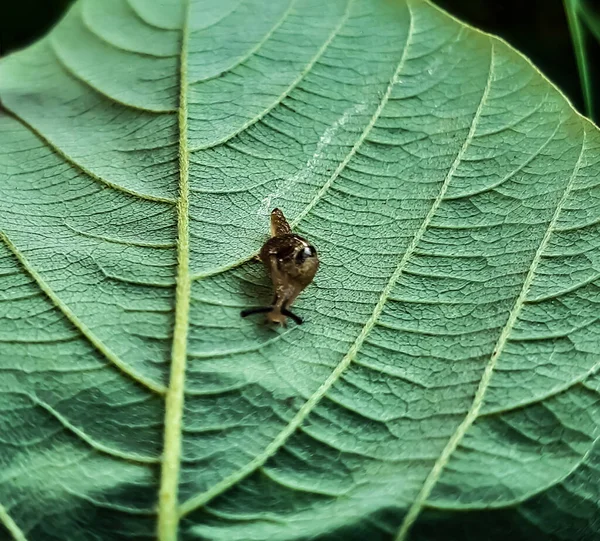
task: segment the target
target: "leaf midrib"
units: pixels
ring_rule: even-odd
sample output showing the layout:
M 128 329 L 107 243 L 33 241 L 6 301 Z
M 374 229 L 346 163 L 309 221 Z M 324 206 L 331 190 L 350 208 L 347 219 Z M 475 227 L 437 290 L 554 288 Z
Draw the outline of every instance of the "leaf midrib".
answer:
M 179 518 L 177 513 L 179 480 L 181 461 L 183 408 L 185 392 L 185 377 L 191 289 L 189 266 L 190 260 L 189 235 L 189 178 L 188 115 L 187 99 L 188 89 L 188 51 L 190 32 L 190 0 L 185 0 L 182 28 L 180 66 L 180 86 L 178 115 L 179 133 L 179 197 L 176 205 L 177 213 L 177 272 L 175 296 L 175 319 L 173 333 L 170 379 L 165 405 L 163 454 L 158 506 L 158 541 L 177 541 Z

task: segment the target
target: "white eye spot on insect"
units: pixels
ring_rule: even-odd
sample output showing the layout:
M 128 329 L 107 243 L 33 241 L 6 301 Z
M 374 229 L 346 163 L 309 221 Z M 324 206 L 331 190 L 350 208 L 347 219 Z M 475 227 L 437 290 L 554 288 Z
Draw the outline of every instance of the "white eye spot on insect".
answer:
M 312 246 L 308 245 L 303 247 L 295 256 L 296 262 L 301 265 L 305 263 L 306 260 L 312 257 L 316 257 L 316 252 Z

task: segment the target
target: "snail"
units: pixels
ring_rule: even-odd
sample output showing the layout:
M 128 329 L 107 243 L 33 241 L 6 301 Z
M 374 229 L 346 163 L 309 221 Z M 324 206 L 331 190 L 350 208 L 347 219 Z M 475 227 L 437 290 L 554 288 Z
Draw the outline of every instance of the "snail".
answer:
M 319 261 L 316 250 L 307 240 L 292 232 L 291 228 L 281 210 L 277 208 L 271 212 L 271 236 L 265 243 L 261 249 L 258 256 L 264 265 L 272 282 L 274 290 L 274 298 L 270 306 L 255 307 L 246 309 L 241 312 L 242 318 L 253 314 L 266 313 L 269 321 L 286 326 L 287 316 L 298 324 L 302 324 L 303 320 L 289 309 L 297 297 L 312 281 L 319 266 Z

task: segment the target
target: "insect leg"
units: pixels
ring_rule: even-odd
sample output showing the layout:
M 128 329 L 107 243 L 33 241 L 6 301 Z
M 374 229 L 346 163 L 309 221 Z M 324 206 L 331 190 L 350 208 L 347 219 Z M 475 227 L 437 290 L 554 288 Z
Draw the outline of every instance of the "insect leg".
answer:
M 296 324 L 300 325 L 303 323 L 303 319 L 290 311 L 290 310 L 286 308 L 281 308 L 281 313 L 285 316 L 289 317 L 293 320 L 294 320 Z
M 267 313 L 272 311 L 273 310 L 273 306 L 266 306 L 262 307 L 256 307 L 245 309 L 241 311 L 241 317 L 246 317 L 250 315 L 261 313 Z

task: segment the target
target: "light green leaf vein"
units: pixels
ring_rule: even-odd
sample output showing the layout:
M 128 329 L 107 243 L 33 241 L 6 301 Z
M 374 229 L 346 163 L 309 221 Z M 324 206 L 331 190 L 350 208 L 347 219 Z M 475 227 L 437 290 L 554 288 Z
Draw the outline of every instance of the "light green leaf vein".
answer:
M 172 347 L 170 379 L 166 397 L 164 424 L 164 441 L 159 495 L 158 530 L 159 541 L 177 541 L 179 518 L 177 512 L 182 440 L 182 424 L 185 389 L 185 378 L 191 290 L 191 284 L 189 268 L 190 259 L 189 202 L 189 160 L 188 137 L 188 107 L 187 103 L 188 87 L 187 67 L 190 30 L 190 0 L 185 3 L 184 21 L 182 28 L 180 70 L 180 86 L 178 119 L 179 129 L 179 196 L 177 204 L 177 273 L 175 299 L 175 317 Z
M 527 501 L 536 496 L 540 495 L 553 488 L 559 486 L 563 483 L 589 460 L 596 447 L 600 442 L 600 435 L 593 440 L 585 453 L 573 464 L 571 468 L 550 483 L 541 486 L 536 490 L 528 493 L 524 493 L 517 498 L 496 503 L 494 502 L 486 502 L 485 506 L 479 506 L 475 504 L 464 507 L 469 510 L 486 509 L 500 509 L 518 505 Z M 453 506 L 437 503 L 433 503 L 427 502 L 427 507 L 432 509 L 453 510 Z
M 112 448 L 94 440 L 83 431 L 74 425 L 54 408 L 33 394 L 25 393 L 28 398 L 35 404 L 43 409 L 59 422 L 64 427 L 78 437 L 88 445 L 97 451 L 103 453 L 112 457 L 129 461 L 136 463 L 147 464 L 155 464 L 159 462 L 159 458 L 147 457 L 132 453 L 128 453 Z
M 87 232 L 74 227 L 65 220 L 64 225 L 69 229 L 77 234 L 85 237 L 103 241 L 108 243 L 126 246 L 161 249 L 169 249 L 176 248 L 176 243 L 156 243 L 141 241 L 132 241 L 115 238 L 104 235 L 98 235 Z
M 196 509 L 230 488 L 260 467 L 281 448 L 335 383 L 343 372 L 351 363 L 378 319 L 393 288 L 412 254 L 415 247 L 426 228 L 433 214 L 430 211 L 413 242 L 396 268 L 383 291 L 371 315 L 347 353 L 325 381 L 303 405 L 290 422 L 263 451 L 243 467 L 213 486 L 212 488 L 185 501 L 180 508 L 180 515 L 184 516 Z M 413 32 L 413 20 L 411 16 L 407 39 L 402 56 L 379 106 L 373 118 L 361 136 L 360 142 L 364 141 L 369 129 L 373 126 L 388 100 L 407 59 Z M 446 181 L 436 202 L 438 206 L 447 187 Z M 357 151 L 354 145 L 352 155 Z
M 350 9 L 354 0 L 347 0 L 346 9 L 338 24 L 334 29 L 315 55 L 298 76 L 276 99 L 257 116 L 249 120 L 234 132 L 219 140 L 210 144 L 196 147 L 190 150 L 191 153 L 215 147 L 221 145 L 234 138 L 252 125 L 258 122 L 268 114 L 286 98 L 289 94 L 306 76 L 323 55 L 329 46 L 338 34 L 349 17 Z
M 292 11 L 297 1 L 298 0 L 290 0 L 288 6 L 280 18 L 263 37 L 260 41 L 245 54 L 238 59 L 229 66 L 218 72 L 217 74 L 191 81 L 188 83 L 194 84 L 207 81 L 218 78 L 231 71 L 248 61 L 271 37 L 277 30 L 285 22 Z
M 0 522 L 5 526 L 8 531 L 13 537 L 14 541 L 28 541 L 25 535 L 23 532 L 8 513 L 5 507 L 0 503 Z
M 510 335 L 525 303 L 527 295 L 535 277 L 536 271 L 545 250 L 549 242 L 563 207 L 567 201 L 581 164 L 585 147 L 585 131 L 584 131 L 580 153 L 571 176 L 533 259 L 519 295 L 516 300 L 508 319 L 500 335 L 484 371 L 472 403 L 463 421 L 454 432 L 425 480 L 422 487 L 405 517 L 396 537 L 396 541 L 405 541 L 411 528 L 414 524 L 427 500 L 454 452 L 457 448 L 468 430 L 478 417 L 498 359 L 509 340 Z
M 548 392 L 541 394 L 532 400 L 517 402 L 508 407 L 493 409 L 489 408 L 484 412 L 479 414 L 478 418 L 488 417 L 511 411 L 536 404 L 540 404 L 553 397 L 557 396 L 578 385 L 583 384 L 597 374 L 600 369 L 600 361 L 599 361 L 576 377 L 553 388 Z M 574 330 L 572 329 L 563 335 L 566 336 Z M 593 323 L 597 322 L 599 318 L 594 318 Z M 592 323 L 586 322 L 586 326 Z M 513 342 L 518 340 L 513 339 Z M 547 339 L 545 337 L 541 339 Z
M 137 383 L 155 393 L 163 394 L 167 391 L 162 385 L 147 378 L 138 372 L 123 361 L 102 342 L 75 314 L 60 298 L 44 280 L 40 274 L 35 270 L 25 257 L 12 242 L 4 232 L 0 232 L 0 240 L 4 242 L 7 247 L 12 253 L 29 276 L 33 279 L 40 289 L 62 313 L 102 356 Z
M 54 144 L 35 128 L 21 117 L 14 115 L 10 115 L 12 117 L 33 133 L 55 153 L 62 158 L 68 163 L 76 168 L 92 179 L 101 184 L 112 189 L 143 200 L 174 204 L 177 202 L 172 199 L 138 192 L 113 183 L 97 175 L 84 167 Z
M 89 80 L 81 76 L 82 75 L 72 68 L 69 65 L 61 55 L 55 45 L 52 35 L 50 38 L 50 43 L 52 51 L 61 67 L 71 76 L 81 83 L 88 87 L 93 91 L 109 101 L 118 103 L 129 108 L 153 114 L 171 114 L 176 111 L 173 109 L 159 108 L 149 109 L 132 103 L 128 103 L 117 99 L 117 98 L 106 93 L 95 85 Z M 129 53 L 132 55 L 140 55 L 140 53 Z M 108 46 L 115 47 L 112 43 Z

